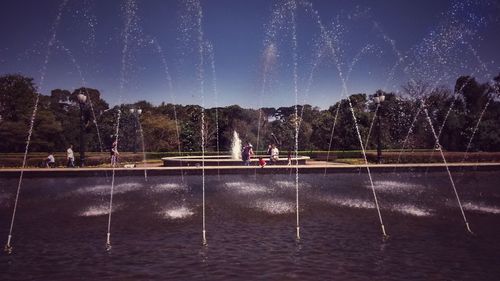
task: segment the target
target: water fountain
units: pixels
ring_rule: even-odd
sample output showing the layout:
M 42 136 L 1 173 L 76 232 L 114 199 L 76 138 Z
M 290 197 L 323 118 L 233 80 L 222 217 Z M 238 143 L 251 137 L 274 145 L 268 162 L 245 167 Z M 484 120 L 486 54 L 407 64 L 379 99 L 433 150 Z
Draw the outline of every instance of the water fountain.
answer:
M 242 146 L 242 142 L 237 132 L 235 131 L 233 131 L 233 135 L 231 147 L 231 159 L 236 160 L 241 160 Z
M 242 141 L 236 131 L 233 131 L 233 136 L 231 144 L 230 154 L 228 155 L 205 156 L 203 160 L 200 156 L 184 156 L 166 157 L 162 158 L 165 167 L 177 167 L 181 166 L 196 167 L 200 167 L 203 161 L 205 166 L 242 166 L 241 156 L 242 150 Z M 290 158 L 298 165 L 305 165 L 306 161 L 311 158 L 307 156 L 299 156 Z M 258 156 L 268 160 L 268 155 L 256 155 L 250 160 L 251 166 L 258 167 Z M 276 163 L 279 165 L 287 165 L 288 159 L 282 158 Z

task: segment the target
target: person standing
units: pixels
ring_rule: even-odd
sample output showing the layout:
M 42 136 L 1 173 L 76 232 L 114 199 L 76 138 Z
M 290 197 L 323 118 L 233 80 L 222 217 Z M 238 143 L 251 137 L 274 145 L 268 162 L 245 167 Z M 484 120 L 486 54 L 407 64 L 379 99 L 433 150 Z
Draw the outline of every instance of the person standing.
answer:
M 250 160 L 251 158 L 254 154 L 253 150 L 253 146 L 249 143 L 243 148 L 242 153 L 242 159 L 244 163 L 245 166 L 249 166 L 250 164 Z
M 268 147 L 267 151 L 267 155 L 269 158 L 269 164 L 272 164 L 270 165 L 274 164 L 272 158 L 272 144 L 269 144 Z
M 75 159 L 73 150 L 73 146 L 71 143 L 69 147 L 67 150 L 67 167 L 71 167 L 74 168 L 75 166 L 74 161 Z
M 118 158 L 119 153 L 117 147 L 117 141 L 114 141 L 111 148 L 110 152 L 111 158 L 111 165 L 114 166 L 116 165 Z
M 279 150 L 275 144 L 272 145 L 271 154 L 271 163 L 276 164 L 279 159 Z

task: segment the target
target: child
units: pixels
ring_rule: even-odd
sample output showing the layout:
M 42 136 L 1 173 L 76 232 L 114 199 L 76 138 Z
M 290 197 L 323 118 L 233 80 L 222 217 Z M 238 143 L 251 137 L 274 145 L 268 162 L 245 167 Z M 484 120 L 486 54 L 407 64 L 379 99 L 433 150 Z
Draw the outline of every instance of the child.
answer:
M 261 168 L 265 168 L 263 167 L 267 164 L 265 160 L 261 157 L 259 157 L 259 166 L 260 164 Z

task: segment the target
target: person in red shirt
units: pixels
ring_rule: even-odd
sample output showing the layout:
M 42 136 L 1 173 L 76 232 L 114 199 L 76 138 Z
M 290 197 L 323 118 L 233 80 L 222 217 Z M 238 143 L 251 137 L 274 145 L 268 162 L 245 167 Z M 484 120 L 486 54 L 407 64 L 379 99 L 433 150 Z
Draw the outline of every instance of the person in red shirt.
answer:
M 263 167 L 267 164 L 265 160 L 261 157 L 259 157 L 259 166 L 260 164 L 261 168 L 265 168 Z

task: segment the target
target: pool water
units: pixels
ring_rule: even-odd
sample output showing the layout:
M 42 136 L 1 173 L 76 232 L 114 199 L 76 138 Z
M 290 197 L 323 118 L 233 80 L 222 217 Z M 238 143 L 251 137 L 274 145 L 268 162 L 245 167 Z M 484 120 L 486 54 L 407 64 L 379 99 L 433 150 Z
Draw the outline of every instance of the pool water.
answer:
M 370 185 L 366 173 L 300 175 L 299 187 L 301 240 L 296 241 L 295 175 L 254 175 L 209 176 L 206 182 L 206 225 L 208 245 L 202 246 L 202 204 L 200 176 L 184 177 L 184 182 L 178 177 L 149 177 L 147 181 L 140 177 L 117 177 L 116 182 L 111 231 L 112 251 L 105 252 L 110 184 L 107 178 L 38 178 L 24 180 L 14 227 L 12 244 L 15 251 L 10 255 L 0 254 L 0 280 L 339 280 L 500 280 L 500 199 L 499 172 L 470 172 L 454 175 L 467 217 L 475 234 L 468 234 L 446 173 L 433 172 L 426 175 L 422 173 L 382 173 L 373 175 L 384 223 L 390 238 L 383 239 Z M 1 179 L 0 194 L 0 239 L 7 238 L 17 184 L 16 179 Z

